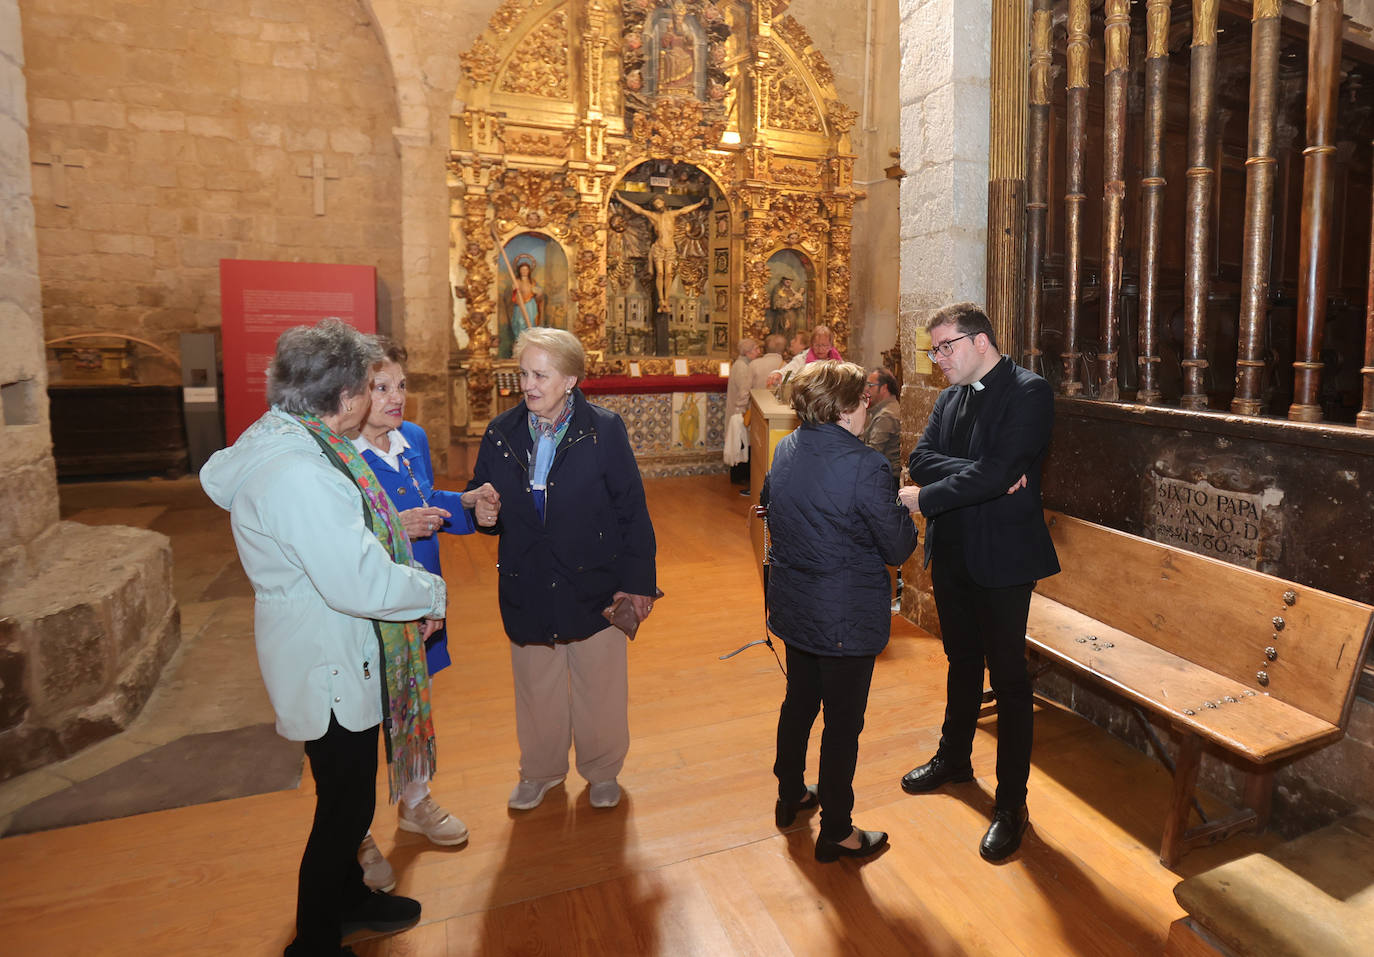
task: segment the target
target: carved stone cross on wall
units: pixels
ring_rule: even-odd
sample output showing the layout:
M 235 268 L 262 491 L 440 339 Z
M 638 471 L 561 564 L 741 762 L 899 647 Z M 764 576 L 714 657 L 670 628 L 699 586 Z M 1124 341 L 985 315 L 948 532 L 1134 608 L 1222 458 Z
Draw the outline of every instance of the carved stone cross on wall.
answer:
M 55 205 L 62 208 L 70 208 L 67 197 L 65 172 L 66 168 L 85 168 L 84 161 L 77 155 L 63 155 L 60 147 L 55 144 L 51 153 L 44 155 L 39 153 L 37 158 L 31 160 L 32 165 L 46 166 L 50 167 L 51 185 L 51 196 Z
M 323 155 L 315 152 L 312 157 L 311 166 L 298 170 L 298 176 L 311 178 L 313 182 L 314 215 L 319 216 L 325 215 L 325 180 L 336 180 L 340 178 L 337 171 L 325 166 Z

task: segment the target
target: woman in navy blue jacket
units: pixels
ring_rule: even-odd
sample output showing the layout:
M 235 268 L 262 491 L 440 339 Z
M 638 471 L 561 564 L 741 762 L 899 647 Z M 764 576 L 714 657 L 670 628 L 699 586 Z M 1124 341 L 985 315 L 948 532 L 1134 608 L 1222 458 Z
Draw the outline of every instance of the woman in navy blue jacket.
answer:
M 469 489 L 490 483 L 500 496 L 501 513 L 493 532 L 499 535 L 499 608 L 511 646 L 521 776 L 507 804 L 514 809 L 532 809 L 567 775 L 569 747 L 575 742 L 577 770 L 588 782 L 592 807 L 613 807 L 621 798 L 617 778 L 629 748 L 626 634 L 608 623 L 602 612 L 623 595 L 641 620 L 650 613 L 656 588 L 655 539 L 639 472 L 623 421 L 615 413 L 589 403 L 576 387 L 585 372 L 585 356 L 578 338 L 566 331 L 537 326 L 522 333 L 514 347 L 524 402 L 494 418 L 484 434 Z
M 855 364 L 828 360 L 811 363 L 794 379 L 793 404 L 802 425 L 779 442 L 760 500 L 767 507 L 772 552 L 767 597 L 769 628 L 786 644 L 787 690 L 779 715 L 775 769 L 779 788 L 774 820 L 781 829 L 790 826 L 800 810 L 821 807 L 821 826 L 814 853 L 818 861 L 867 856 L 887 844 L 886 833 L 860 830 L 852 824 L 853 776 L 875 658 L 888 644 L 891 616 L 889 565 L 900 565 L 914 551 L 918 536 L 908 510 L 898 502 L 896 481 L 885 457 L 858 439 L 867 418 L 866 370 Z M 808 788 L 803 778 L 810 730 L 823 703 L 825 709 L 817 788 Z
M 399 513 L 416 561 L 433 574 L 441 574 L 437 531 L 469 535 L 478 524 L 494 525 L 500 499 L 489 486 L 460 493 L 435 488 L 429 443 L 421 427 L 403 420 L 407 391 L 404 348 L 383 341 L 384 359 L 373 369 L 370 412 L 353 444 L 361 453 Z M 464 823 L 433 801 L 427 779 L 415 781 L 402 792 L 398 807 L 398 827 L 424 835 L 435 844 L 450 846 L 465 843 L 469 833 Z M 394 873 L 369 832 L 358 852 L 367 885 L 386 891 L 395 885 Z M 444 621 L 438 621 L 425 637 L 427 670 L 431 676 L 451 664 Z

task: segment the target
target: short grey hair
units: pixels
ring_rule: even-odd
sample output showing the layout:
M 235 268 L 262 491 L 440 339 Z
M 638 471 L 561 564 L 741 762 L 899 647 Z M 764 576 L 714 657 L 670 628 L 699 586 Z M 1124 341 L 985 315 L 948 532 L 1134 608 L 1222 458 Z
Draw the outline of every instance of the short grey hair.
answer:
M 313 326 L 296 326 L 288 329 L 279 336 L 267 377 L 267 397 L 270 404 L 292 414 L 324 416 L 336 414 L 340 410 L 342 394 L 355 395 L 366 391 L 372 367 L 383 358 L 383 350 L 376 337 L 363 333 L 335 317 L 327 317 Z
M 541 349 L 549 355 L 555 369 L 562 375 L 574 376 L 579 382 L 585 377 L 585 352 L 579 339 L 571 332 L 549 327 L 535 326 L 526 330 L 519 335 L 513 350 L 513 356 L 518 362 L 526 348 L 532 347 Z
M 742 357 L 747 357 L 748 353 L 752 351 L 758 344 L 753 338 L 746 337 L 739 340 L 738 347 L 738 354 Z

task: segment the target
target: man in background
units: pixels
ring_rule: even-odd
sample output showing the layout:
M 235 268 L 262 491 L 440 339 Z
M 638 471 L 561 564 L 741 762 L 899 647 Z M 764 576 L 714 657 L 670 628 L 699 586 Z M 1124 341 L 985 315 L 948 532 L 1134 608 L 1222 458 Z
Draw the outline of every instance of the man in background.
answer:
M 887 368 L 879 366 L 869 371 L 867 377 L 866 394 L 869 403 L 867 423 L 860 437 L 864 443 L 883 454 L 888 460 L 894 476 L 900 481 L 900 420 L 897 399 L 898 387 L 895 377 Z

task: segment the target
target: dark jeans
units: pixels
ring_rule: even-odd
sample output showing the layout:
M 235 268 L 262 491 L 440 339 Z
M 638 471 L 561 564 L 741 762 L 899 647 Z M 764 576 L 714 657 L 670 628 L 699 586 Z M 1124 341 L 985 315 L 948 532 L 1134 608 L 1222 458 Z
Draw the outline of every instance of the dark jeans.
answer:
M 837 657 L 815 655 L 786 645 L 787 689 L 779 716 L 774 773 L 779 782 L 779 799 L 795 803 L 804 795 L 806 754 L 811 729 L 820 708 L 824 705 L 823 728 L 820 751 L 818 793 L 821 806 L 821 836 L 834 841 L 844 840 L 852 833 L 853 779 L 857 761 L 858 747 L 875 660 L 875 656 Z
M 1025 804 L 1033 733 L 1033 695 L 1025 659 L 1025 632 L 1033 583 L 1002 588 L 983 588 L 970 579 L 962 553 L 953 549 L 934 555 L 932 582 L 948 665 L 946 710 L 938 752 L 952 762 L 968 764 L 978 716 L 982 703 L 984 664 L 997 699 L 998 727 L 996 807 L 1013 811 Z
M 285 950 L 288 957 L 336 956 L 341 948 L 340 921 L 368 897 L 357 856 L 358 848 L 369 827 L 375 808 L 378 725 L 357 733 L 343 728 L 331 713 L 330 726 L 323 737 L 304 743 L 317 793 L 313 825 L 303 853 L 299 874 L 295 941 Z

